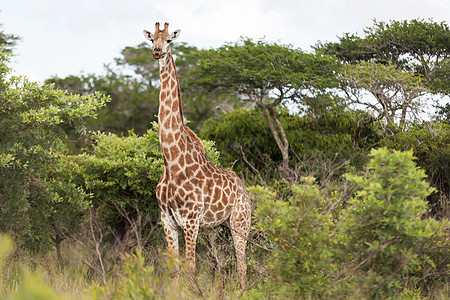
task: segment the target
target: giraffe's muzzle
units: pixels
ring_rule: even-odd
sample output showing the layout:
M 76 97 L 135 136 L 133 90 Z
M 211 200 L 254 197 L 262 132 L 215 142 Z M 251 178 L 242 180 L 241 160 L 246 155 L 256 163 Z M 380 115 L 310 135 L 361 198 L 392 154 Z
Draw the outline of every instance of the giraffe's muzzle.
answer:
M 152 56 L 156 59 L 160 59 L 162 57 L 162 53 L 160 52 L 162 52 L 160 48 L 154 48 L 153 53 L 152 51 Z

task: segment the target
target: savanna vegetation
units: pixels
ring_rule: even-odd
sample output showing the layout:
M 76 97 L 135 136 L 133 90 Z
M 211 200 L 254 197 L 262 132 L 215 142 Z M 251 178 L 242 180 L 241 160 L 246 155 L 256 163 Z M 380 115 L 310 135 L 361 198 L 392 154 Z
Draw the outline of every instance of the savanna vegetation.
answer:
M 20 37 L 0 31 L 0 261 L 0 296 L 7 299 L 181 299 L 226 297 L 232 299 L 446 299 L 450 297 L 450 132 L 448 99 L 450 90 L 450 30 L 446 23 L 418 19 L 405 21 L 375 22 L 360 34 L 345 33 L 335 42 L 318 42 L 310 52 L 264 40 L 242 39 L 215 49 L 204 50 L 185 44 L 174 44 L 173 49 L 182 88 L 183 109 L 188 124 L 203 139 L 208 158 L 225 168 L 232 169 L 245 180 L 252 200 L 253 217 L 248 246 L 248 290 L 241 292 L 236 278 L 234 254 L 230 232 L 226 226 L 200 230 L 197 252 L 197 270 L 194 278 L 183 273 L 177 286 L 172 286 L 170 273 L 179 262 L 167 255 L 155 194 L 162 167 L 157 125 L 159 71 L 148 44 L 126 47 L 114 62 L 106 66 L 105 75 L 92 74 L 48 79 L 45 84 L 30 82 L 26 77 L 11 76 L 10 61 Z

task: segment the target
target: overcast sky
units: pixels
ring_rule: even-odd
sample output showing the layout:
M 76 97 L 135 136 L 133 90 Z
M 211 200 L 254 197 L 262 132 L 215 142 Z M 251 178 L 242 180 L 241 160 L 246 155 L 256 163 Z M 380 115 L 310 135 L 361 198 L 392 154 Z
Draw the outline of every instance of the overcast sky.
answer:
M 418 18 L 426 19 L 431 18 L 438 22 L 444 21 L 448 24 L 450 20 L 450 0 L 378 0 L 374 1 L 356 0 L 229 0 L 157 0 L 14 0 L 2 0 L 0 7 L 0 23 L 4 32 L 19 35 L 22 39 L 16 47 L 12 66 L 16 73 L 25 75 L 34 81 L 42 81 L 54 75 L 61 77 L 91 73 L 102 74 L 104 65 L 113 62 L 113 58 L 118 57 L 125 46 L 135 46 L 145 41 L 142 33 L 143 29 L 154 30 L 154 22 L 170 22 L 169 30 L 181 29 L 181 34 L 178 40 L 200 48 L 215 48 L 244 36 L 259 39 L 264 37 L 268 41 L 289 44 L 307 51 L 318 41 L 334 41 L 345 32 L 361 33 L 363 28 L 372 25 L 374 17 L 379 21 L 400 20 Z

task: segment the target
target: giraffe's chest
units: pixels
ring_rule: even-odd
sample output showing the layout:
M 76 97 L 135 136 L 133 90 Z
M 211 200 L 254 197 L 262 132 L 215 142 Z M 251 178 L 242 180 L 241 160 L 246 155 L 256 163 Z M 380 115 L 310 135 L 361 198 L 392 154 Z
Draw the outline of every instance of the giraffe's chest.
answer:
M 182 207 L 170 206 L 169 204 L 169 207 L 167 207 L 168 214 L 177 226 L 184 228 L 185 225 L 187 220 L 187 214 L 183 212 L 183 208 Z
M 203 202 L 201 196 L 201 192 L 200 188 L 195 188 L 184 178 L 173 176 L 167 174 L 161 180 L 157 189 L 157 197 L 160 208 L 179 226 L 183 228 L 187 221 L 194 219 L 198 219 L 200 212 L 202 212 L 204 208 Z

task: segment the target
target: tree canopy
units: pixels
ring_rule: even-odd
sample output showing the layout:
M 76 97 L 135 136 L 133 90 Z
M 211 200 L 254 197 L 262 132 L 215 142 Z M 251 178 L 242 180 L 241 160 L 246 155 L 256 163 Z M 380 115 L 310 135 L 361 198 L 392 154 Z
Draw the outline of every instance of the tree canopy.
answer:
M 392 123 L 396 117 L 399 124 L 404 124 L 409 121 L 414 121 L 421 110 L 427 107 L 427 95 L 448 95 L 448 67 L 450 55 L 450 31 L 448 25 L 444 22 L 440 23 L 418 19 L 408 21 L 392 21 L 388 23 L 375 21 L 373 26 L 365 28 L 363 37 L 347 33 L 340 37 L 338 42 L 320 43 L 314 48 L 319 52 L 336 56 L 346 65 L 343 69 L 342 88 L 346 94 L 348 103 L 355 104 L 363 104 L 372 110 L 373 116 L 359 121 L 359 125 L 355 133 L 355 144 L 357 141 L 360 128 L 383 119 L 388 123 Z M 375 103 L 370 99 L 359 93 L 366 90 L 375 99 Z
M 304 97 L 312 98 L 327 91 L 327 89 L 335 87 L 337 83 L 334 73 L 338 67 L 337 62 L 330 57 L 321 55 L 309 54 L 289 46 L 268 43 L 262 40 L 254 42 L 250 39 L 242 39 L 238 43 L 226 45 L 214 50 L 209 50 L 198 53 L 199 61 L 195 68 L 189 73 L 191 84 L 202 88 L 210 92 L 221 92 L 237 94 L 243 100 L 250 101 L 260 110 L 283 156 L 282 169 L 289 178 L 289 143 L 284 129 L 276 115 L 276 110 L 279 105 L 291 103 L 302 103 Z
M 428 87 L 433 89 L 434 79 L 433 75 L 444 68 L 447 69 L 448 60 L 450 56 L 450 30 L 448 26 L 445 22 L 438 23 L 431 20 L 427 21 L 419 19 L 412 20 L 382 22 L 374 21 L 374 25 L 364 29 L 364 37 L 360 37 L 354 34 L 347 33 L 340 37 L 338 42 L 319 44 L 316 48 L 325 50 L 325 53 L 331 54 L 336 56 L 345 62 L 354 64 L 355 63 L 375 59 L 377 62 L 394 64 L 398 69 L 413 71 L 421 75 L 428 80 Z M 441 89 L 436 86 L 434 91 L 447 93 L 446 89 Z

